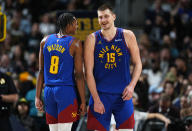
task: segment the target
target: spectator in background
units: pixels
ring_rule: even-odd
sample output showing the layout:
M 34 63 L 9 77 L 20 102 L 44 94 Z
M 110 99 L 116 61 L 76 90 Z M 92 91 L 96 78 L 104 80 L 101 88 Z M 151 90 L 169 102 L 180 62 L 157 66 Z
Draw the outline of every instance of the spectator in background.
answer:
M 143 111 L 147 111 L 148 110 L 149 102 L 148 95 L 149 85 L 148 83 L 145 75 L 141 74 L 141 75 L 137 83 L 134 92 L 135 90 L 135 94 L 136 92 L 140 98 L 143 98 L 139 100 L 139 104 L 136 106 L 139 108 Z
M 177 5 L 173 11 L 172 12 L 173 15 L 177 15 L 178 14 L 181 18 L 183 24 L 186 24 L 192 17 L 192 11 L 190 7 L 190 1 L 188 0 L 179 0 L 179 1 Z
M 39 23 L 33 23 L 32 25 L 32 29 L 30 33 L 27 37 L 28 48 L 26 49 L 30 52 L 34 51 L 38 52 L 39 46 L 39 44 L 42 38 L 42 34 L 40 32 L 39 27 Z
M 1 72 L 0 73 L 0 129 L 3 131 L 12 131 L 11 125 L 9 119 L 9 117 L 11 113 L 11 108 L 14 102 L 15 103 L 16 103 L 18 99 L 18 96 L 15 86 L 11 77 Z
M 171 58 L 175 58 L 178 57 L 179 53 L 177 47 L 176 49 L 175 44 L 169 35 L 164 35 L 163 38 L 163 43 L 162 41 L 163 46 L 164 46 L 170 50 L 170 56 Z
M 186 55 L 187 59 L 187 63 L 186 63 L 189 71 L 188 74 L 188 76 L 190 76 L 191 73 L 191 77 L 192 77 L 192 66 L 191 68 L 192 62 L 192 43 L 191 45 L 190 43 L 191 47 L 188 47 L 186 52 L 187 54 L 186 53 L 187 57 Z M 191 79 L 192 82 L 192 78 Z M 190 77 L 189 77 L 189 78 L 190 78 Z
M 132 100 L 133 98 L 134 112 L 134 116 L 135 122 L 134 131 L 139 131 L 137 130 L 142 128 L 141 126 L 144 121 L 148 119 L 152 119 L 155 118 L 160 120 L 164 122 L 165 123 L 165 127 L 169 126 L 167 125 L 171 123 L 171 121 L 163 115 L 159 113 L 153 113 L 143 112 L 139 111 L 137 107 L 139 103 L 139 98 L 137 94 L 135 93 L 133 93 L 133 97 Z M 113 131 L 116 131 L 115 126 L 115 122 L 113 114 L 111 120 L 111 125 L 113 129 Z
M 169 13 L 165 11 L 162 7 L 162 1 L 160 0 L 155 0 L 153 5 L 151 6 L 153 7 L 148 8 L 145 13 L 146 18 L 145 23 L 144 31 L 148 34 L 150 34 L 150 33 L 154 27 L 154 24 L 157 28 L 158 27 L 162 26 L 162 20 L 165 21 L 163 20 L 164 18 L 167 22 L 169 15 Z M 157 37 L 158 38 L 163 34 L 159 34 L 160 32 L 157 34 L 155 35 L 157 35 L 155 39 L 155 37 L 153 38 L 154 37 L 150 37 L 155 40 L 156 39 L 157 41 Z M 156 31 L 160 31 L 159 29 L 162 29 L 160 28 L 158 29 L 156 29 Z M 168 24 L 163 24 L 166 25 Z
M 28 68 L 29 73 L 30 71 L 35 77 L 38 70 L 38 60 L 36 58 L 38 57 L 36 53 L 35 52 L 31 52 L 28 57 L 28 62 L 27 60 Z
M 189 102 L 188 104 L 187 97 L 185 96 L 181 96 L 180 101 L 180 109 L 188 108 L 189 106 Z
M 156 44 L 162 44 L 162 39 L 164 34 L 168 33 L 167 23 L 165 22 L 164 18 L 161 14 L 157 14 L 159 15 L 156 15 L 154 25 L 152 27 L 150 32 L 149 33 L 150 40 Z
M 166 74 L 164 81 L 167 81 L 176 82 L 177 78 L 177 70 L 176 66 L 171 65 L 169 68 L 169 70 Z
M 160 68 L 162 72 L 162 81 L 164 79 L 167 72 L 169 68 L 169 66 L 171 62 L 171 56 L 169 48 L 165 47 L 163 47 L 160 51 Z
M 35 106 L 35 101 L 36 89 L 34 85 L 34 88 L 28 91 L 26 95 L 26 99 L 29 103 L 30 107 L 30 111 L 29 112 L 30 116 L 35 117 L 33 118 L 39 117 L 39 118 L 44 116 L 44 113 L 37 110 Z M 41 96 L 42 96 L 43 99 L 43 92 Z
M 5 53 L 1 55 L 0 58 L 0 72 L 4 73 L 8 73 L 12 72 L 12 68 L 10 64 L 10 59 L 8 55 L 9 54 L 5 54 Z
M 5 43 L 1 43 L 0 50 L 1 50 L 1 54 L 9 53 L 11 49 L 12 43 L 12 38 L 11 34 L 7 32 L 5 41 L 3 42 Z
M 13 38 L 14 41 L 12 41 L 16 43 L 20 42 L 20 41 L 25 34 L 29 34 L 31 31 L 31 24 L 29 19 L 23 17 L 21 10 L 16 10 L 14 11 L 13 12 L 13 18 L 9 21 L 8 21 L 7 25 L 7 29 L 11 34 Z
M 143 72 L 143 74 L 147 75 L 147 80 L 149 84 L 149 86 L 160 85 L 162 81 L 162 71 L 160 69 L 159 54 L 159 52 L 155 50 L 154 50 L 152 51 L 151 51 L 149 55 L 151 59 L 150 58 L 151 62 L 150 60 L 151 64 L 150 62 L 151 66 L 147 69 L 144 69 Z
M 156 85 L 152 85 L 154 86 L 150 86 L 149 89 L 149 95 L 148 93 L 149 101 L 149 105 L 156 105 L 158 102 L 160 98 L 162 91 L 163 93 L 163 88 Z
M 187 65 L 184 58 L 176 58 L 175 63 L 175 64 L 177 68 L 178 75 L 181 75 L 185 77 L 187 76 Z
M 192 86 L 192 71 L 191 71 L 188 76 L 189 84 L 191 84 Z
M 52 24 L 50 19 L 50 15 L 47 13 L 45 13 L 42 17 L 39 27 L 40 28 L 40 32 L 44 35 L 43 36 L 49 35 L 47 34 L 55 33 L 56 29 L 56 28 L 55 24 Z
M 173 91 L 175 90 L 174 83 L 170 81 L 166 81 L 164 85 L 164 90 L 165 94 L 171 97 L 171 101 L 173 101 L 175 98 L 176 94 L 177 93 Z
M 149 112 L 154 113 L 160 113 L 164 115 L 169 118 L 174 119 L 179 119 L 180 117 L 179 110 L 177 109 L 173 106 L 172 106 L 171 102 L 171 98 L 170 96 L 166 94 L 162 94 L 159 100 L 158 104 L 150 107 Z
M 38 130 L 39 131 L 43 130 L 44 131 L 48 131 L 49 129 L 47 123 L 46 125 L 45 117 L 45 113 L 43 112 L 38 111 L 35 106 L 35 99 L 36 93 L 36 89 L 35 87 L 36 83 L 33 83 L 33 89 L 29 90 L 26 92 L 26 96 L 25 97 L 29 104 L 30 109 L 29 111 L 29 115 L 33 118 L 35 122 L 34 122 L 36 127 Z M 41 96 L 43 100 L 44 92 L 44 90 L 43 92 L 42 90 L 42 94 Z
M 16 45 L 11 49 L 13 49 L 13 53 L 12 56 L 13 54 L 11 64 L 13 67 L 14 72 L 19 73 L 24 72 L 27 67 L 26 60 L 25 62 L 24 55 L 24 51 L 21 46 L 20 44 Z
M 26 131 L 36 131 L 35 127 L 34 120 L 33 118 L 29 116 L 29 108 L 30 110 L 29 104 L 25 98 L 20 98 L 16 106 L 16 114 L 20 123 L 22 124 Z

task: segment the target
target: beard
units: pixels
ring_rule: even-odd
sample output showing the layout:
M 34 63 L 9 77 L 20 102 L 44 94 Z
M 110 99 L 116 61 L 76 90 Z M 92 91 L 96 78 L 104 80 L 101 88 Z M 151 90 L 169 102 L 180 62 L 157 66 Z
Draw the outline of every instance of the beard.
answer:
M 102 24 L 101 23 L 101 27 L 103 30 L 107 30 L 111 28 L 109 27 L 111 27 L 109 23 L 108 23 L 104 25 Z

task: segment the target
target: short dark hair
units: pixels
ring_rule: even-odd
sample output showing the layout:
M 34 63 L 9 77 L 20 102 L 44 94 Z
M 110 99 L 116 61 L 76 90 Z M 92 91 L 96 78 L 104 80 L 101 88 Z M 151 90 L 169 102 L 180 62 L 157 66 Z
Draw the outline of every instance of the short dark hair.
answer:
M 112 12 L 115 13 L 113 11 L 113 7 L 111 5 L 107 4 L 102 4 L 104 5 L 99 6 L 98 11 L 103 11 L 107 9 L 108 9 Z
M 174 88 L 174 82 L 173 82 L 169 80 L 168 80 L 166 82 L 165 80 L 164 88 L 167 84 L 171 84 Z
M 59 30 L 63 30 L 61 31 L 65 30 L 68 24 L 72 24 L 74 22 L 75 18 L 75 16 L 73 14 L 69 13 L 62 13 L 58 18 L 57 23 L 57 27 L 58 25 Z

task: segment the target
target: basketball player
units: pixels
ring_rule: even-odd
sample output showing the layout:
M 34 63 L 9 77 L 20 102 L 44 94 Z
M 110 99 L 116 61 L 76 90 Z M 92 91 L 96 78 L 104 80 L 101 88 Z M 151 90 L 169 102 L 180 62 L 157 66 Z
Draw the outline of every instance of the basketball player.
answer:
M 117 129 L 128 130 L 133 130 L 134 124 L 134 119 L 132 97 L 134 90 L 136 84 L 140 75 L 142 68 L 141 60 L 140 59 L 140 55 L 135 36 L 131 31 L 115 27 L 114 22 L 116 18 L 115 14 L 113 12 L 111 7 L 107 5 L 103 5 L 98 8 L 98 20 L 101 27 L 101 30 L 95 32 L 89 35 L 86 40 L 85 45 L 85 57 L 86 77 L 89 89 L 91 93 L 89 104 L 88 118 L 87 127 L 90 130 L 109 131 L 110 122 L 111 118 L 111 114 L 114 114 Z M 131 80 L 131 78 L 129 69 L 130 59 L 131 58 L 134 65 L 133 75 Z
M 39 62 L 39 75 L 37 81 L 36 99 L 35 103 L 36 107 L 39 111 L 43 111 L 43 104 L 40 98 L 41 98 L 40 94 L 41 94 L 43 86 L 43 81 L 45 82 L 44 97 L 45 108 L 46 114 L 46 120 L 49 125 L 50 131 L 71 131 L 72 122 L 78 120 L 80 112 L 83 116 L 86 110 L 85 97 L 84 81 L 83 66 L 83 54 L 82 43 L 77 39 L 69 35 L 76 33 L 77 27 L 77 20 L 72 14 L 68 13 L 64 13 L 59 16 L 57 23 L 60 30 L 58 34 L 52 34 L 48 36 L 43 39 L 40 45 Z M 76 96 L 74 88 L 75 84 L 76 80 L 77 87 L 80 95 L 81 101 L 80 109 L 78 112 L 78 108 Z

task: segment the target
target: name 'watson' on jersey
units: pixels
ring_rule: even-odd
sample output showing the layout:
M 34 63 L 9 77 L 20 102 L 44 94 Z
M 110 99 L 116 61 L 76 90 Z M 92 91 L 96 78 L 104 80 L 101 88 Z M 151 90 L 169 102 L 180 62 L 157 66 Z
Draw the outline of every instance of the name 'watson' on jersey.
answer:
M 44 60 L 44 73 L 45 85 L 63 85 L 74 86 L 74 62 L 73 58 L 70 54 L 70 46 L 74 38 L 71 36 L 69 36 L 65 35 L 60 38 L 58 38 L 57 34 L 53 34 L 49 36 L 48 37 L 43 48 Z
M 126 44 L 125 41 L 123 33 L 123 29 L 119 28 L 117 28 L 116 34 L 114 38 L 110 41 L 107 41 L 103 36 L 100 30 L 96 32 L 95 33 L 96 41 L 95 45 L 94 60 L 94 75 L 96 83 L 97 90 L 101 92 L 112 93 L 121 94 L 126 86 L 130 83 L 131 79 L 129 67 L 130 61 L 130 53 Z

